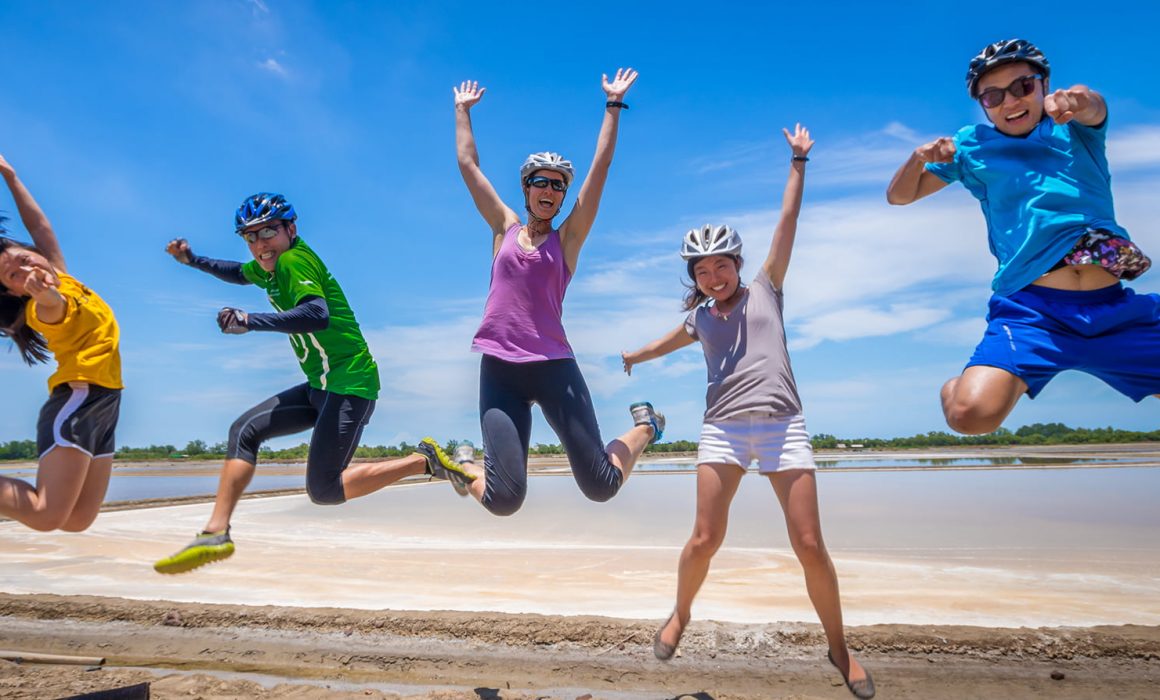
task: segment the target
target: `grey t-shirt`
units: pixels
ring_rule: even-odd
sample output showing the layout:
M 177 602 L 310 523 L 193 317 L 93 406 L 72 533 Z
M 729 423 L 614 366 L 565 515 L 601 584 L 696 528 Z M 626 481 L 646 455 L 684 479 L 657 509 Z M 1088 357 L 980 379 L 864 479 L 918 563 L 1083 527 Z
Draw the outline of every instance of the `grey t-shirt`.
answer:
M 685 328 L 690 336 L 701 343 L 708 370 L 705 422 L 726 419 L 750 411 L 766 411 L 785 416 L 800 414 L 802 409 L 787 350 L 782 314 L 783 302 L 782 292 L 774 288 L 768 276 L 762 271 L 756 277 L 734 309 L 725 317 L 713 315 L 706 303 L 694 309 L 686 317 Z

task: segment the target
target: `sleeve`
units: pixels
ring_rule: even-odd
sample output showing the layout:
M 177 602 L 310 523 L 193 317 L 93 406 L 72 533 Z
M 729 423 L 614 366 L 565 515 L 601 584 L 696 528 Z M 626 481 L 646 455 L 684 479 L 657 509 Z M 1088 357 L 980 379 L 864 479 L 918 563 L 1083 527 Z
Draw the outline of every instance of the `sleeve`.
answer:
M 229 283 L 243 285 L 251 283 L 244 274 L 242 263 L 233 261 L 212 259 L 204 256 L 193 255 L 188 265 L 193 268 L 212 275 L 220 280 Z
M 245 327 L 254 331 L 271 331 L 291 334 L 316 332 L 326 329 L 329 324 L 329 309 L 324 299 L 317 296 L 304 297 L 293 309 L 277 313 L 249 313 Z
M 956 148 L 954 159 L 949 163 L 925 163 L 925 170 L 935 175 L 948 184 L 963 180 L 964 162 L 964 151 L 970 147 L 964 136 L 970 127 L 958 131 L 952 138 Z
M 307 296 L 325 297 L 325 289 L 324 285 L 327 275 L 320 261 L 313 255 L 292 249 L 283 254 L 279 259 L 276 272 L 280 288 L 290 294 L 296 307 Z
M 1093 126 L 1087 126 L 1075 121 L 1068 122 L 1065 126 L 1071 133 L 1074 137 L 1082 142 L 1090 149 L 1096 152 L 1103 153 L 1106 147 L 1106 139 L 1108 128 L 1108 115 L 1100 124 Z
M 698 308 L 694 308 L 686 317 L 684 324 L 685 330 L 688 335 L 695 340 L 700 340 L 696 330 L 696 317 L 698 312 Z

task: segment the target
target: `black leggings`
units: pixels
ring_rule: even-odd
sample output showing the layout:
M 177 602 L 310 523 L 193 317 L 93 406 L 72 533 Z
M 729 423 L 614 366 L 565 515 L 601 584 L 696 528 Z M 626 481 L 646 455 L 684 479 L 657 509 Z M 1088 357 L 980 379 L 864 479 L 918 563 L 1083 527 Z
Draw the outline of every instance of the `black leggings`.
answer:
M 349 463 L 363 431 L 375 407 L 375 401 L 312 388 L 306 382 L 279 393 L 245 412 L 230 428 L 227 457 L 256 464 L 259 446 L 267 439 L 296 433 L 313 428 L 307 465 L 306 486 L 309 497 L 316 504 L 329 505 L 340 504 L 346 501 L 341 476 Z
M 548 423 L 560 439 L 569 460 L 574 477 L 585 496 L 594 501 L 607 501 L 617 493 L 623 480 L 622 473 L 610 460 L 604 448 L 590 395 L 575 359 L 565 359 L 513 364 L 484 354 L 481 361 L 480 382 L 480 414 L 485 453 L 486 488 L 481 504 L 495 515 L 510 515 L 521 507 L 527 492 L 527 464 L 531 425 L 531 405 L 538 402 Z

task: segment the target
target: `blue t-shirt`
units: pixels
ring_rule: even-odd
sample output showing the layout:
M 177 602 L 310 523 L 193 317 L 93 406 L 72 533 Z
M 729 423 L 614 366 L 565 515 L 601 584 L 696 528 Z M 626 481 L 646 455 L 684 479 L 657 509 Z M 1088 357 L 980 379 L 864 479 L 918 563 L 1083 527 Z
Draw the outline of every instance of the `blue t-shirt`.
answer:
M 987 222 L 990 250 L 1000 264 L 991 286 L 996 294 L 1009 296 L 1047 272 L 1068 253 L 1087 229 L 1104 229 L 1128 239 L 1128 233 L 1115 222 L 1108 165 L 1105 154 L 1107 120 L 1099 127 L 1088 127 L 1073 121 L 1060 126 L 1047 116 L 1025 137 L 1007 136 L 988 123 L 964 127 L 953 136 L 957 152 L 952 163 L 927 163 L 925 168 L 946 182 L 960 181 L 980 203 Z

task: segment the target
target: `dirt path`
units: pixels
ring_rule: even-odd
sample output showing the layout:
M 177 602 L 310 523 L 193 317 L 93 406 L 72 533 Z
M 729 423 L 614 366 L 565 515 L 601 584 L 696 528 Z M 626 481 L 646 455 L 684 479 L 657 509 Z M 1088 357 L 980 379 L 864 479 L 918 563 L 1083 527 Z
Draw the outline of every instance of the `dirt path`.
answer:
M 700 700 L 755 700 L 759 698 L 850 698 L 826 660 L 819 626 L 791 623 L 748 625 L 695 621 L 682 642 L 682 655 L 667 665 L 653 659 L 650 644 L 656 621 L 484 613 L 375 611 L 203 605 L 88 597 L 0 595 L 0 649 L 106 657 L 107 667 L 93 672 L 80 667 L 0 664 L 0 698 L 55 697 L 149 681 L 155 698 L 420 698 L 453 700 L 557 698 L 696 698 Z M 981 698 L 1155 698 L 1160 680 L 1160 628 L 1133 626 L 1080 628 L 1002 629 L 893 625 L 851 628 L 850 642 L 875 675 L 882 698 L 976 697 Z

